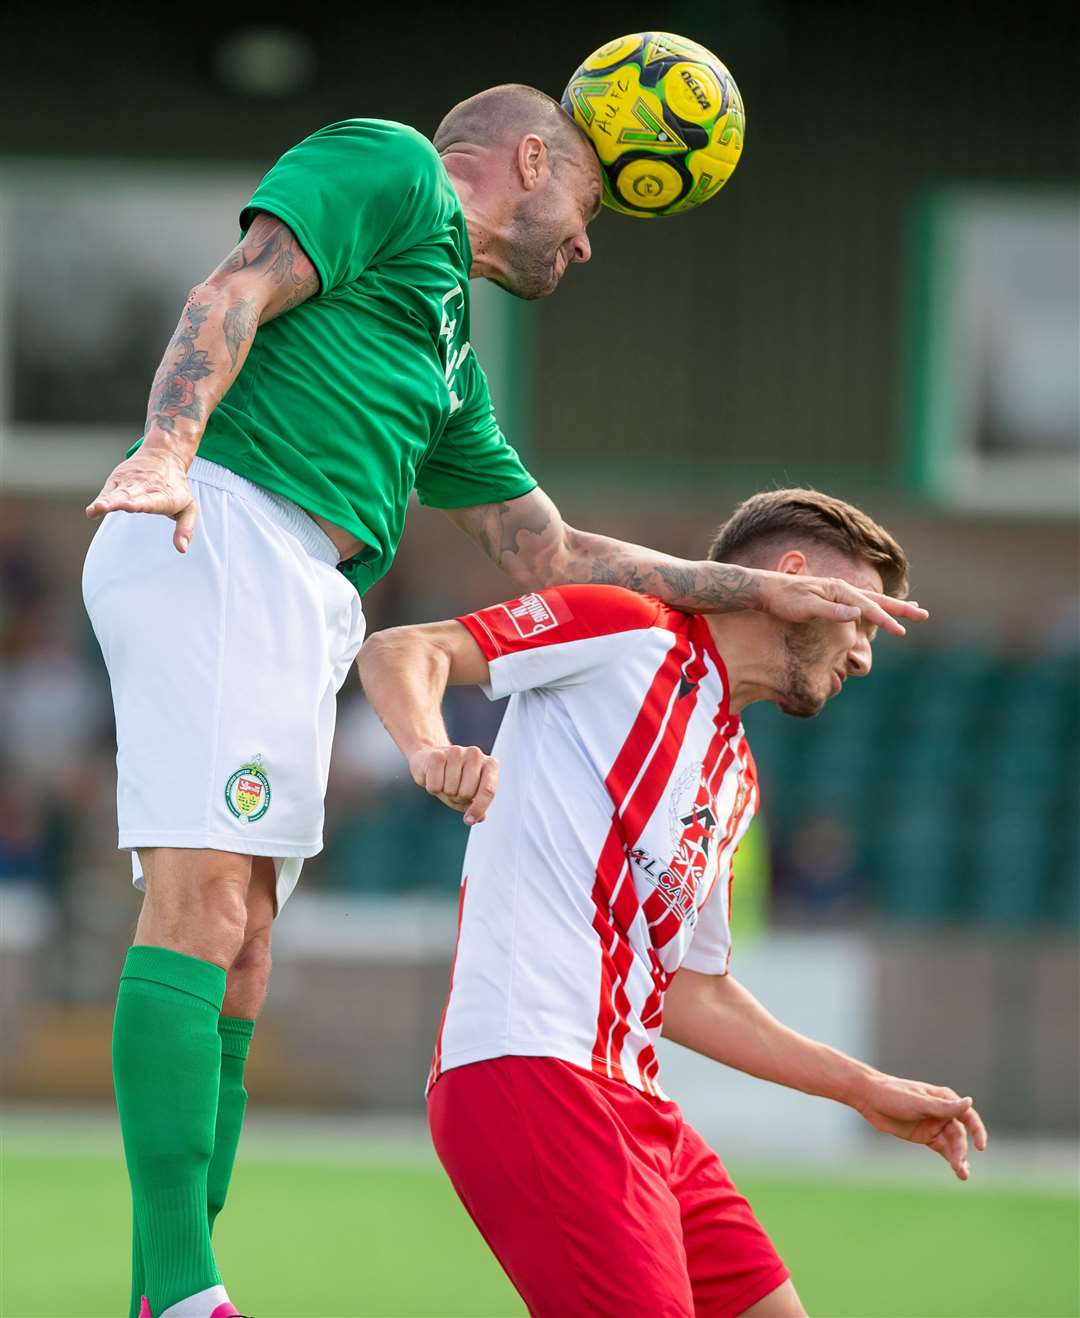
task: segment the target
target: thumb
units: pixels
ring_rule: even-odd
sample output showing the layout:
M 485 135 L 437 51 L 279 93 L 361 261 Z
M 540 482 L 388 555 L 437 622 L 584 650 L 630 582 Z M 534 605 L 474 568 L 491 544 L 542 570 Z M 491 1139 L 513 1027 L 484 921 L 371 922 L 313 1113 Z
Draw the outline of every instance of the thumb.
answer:
M 198 514 L 196 501 L 193 499 L 176 517 L 176 525 L 173 540 L 175 548 L 181 553 L 186 553 L 195 529 Z

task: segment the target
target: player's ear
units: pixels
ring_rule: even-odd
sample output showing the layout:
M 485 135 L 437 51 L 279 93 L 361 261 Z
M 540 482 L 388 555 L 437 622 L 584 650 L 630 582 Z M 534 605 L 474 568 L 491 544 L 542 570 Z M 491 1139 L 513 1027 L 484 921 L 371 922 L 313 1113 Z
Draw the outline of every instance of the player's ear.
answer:
M 541 137 L 533 132 L 524 136 L 517 145 L 516 162 L 522 185 L 526 191 L 532 191 L 540 184 L 548 171 L 550 164 L 546 145 Z
M 801 550 L 792 549 L 785 552 L 773 566 L 774 571 L 790 574 L 809 574 L 810 570 L 806 556 Z

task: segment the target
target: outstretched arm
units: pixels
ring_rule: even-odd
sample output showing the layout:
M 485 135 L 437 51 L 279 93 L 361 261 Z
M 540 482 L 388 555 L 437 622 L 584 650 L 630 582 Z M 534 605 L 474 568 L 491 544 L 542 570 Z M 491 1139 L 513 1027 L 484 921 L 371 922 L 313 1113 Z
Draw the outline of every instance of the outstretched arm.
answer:
M 449 621 L 376 632 L 363 644 L 356 663 L 368 699 L 407 761 L 413 781 L 452 808 L 464 812 L 467 826 L 482 821 L 494 797 L 498 774 L 497 762 L 478 748 L 454 746 L 450 741 L 440 708 L 448 684 L 482 684 L 489 678 L 488 664 L 475 641 L 461 622 Z
M 93 519 L 115 510 L 164 514 L 177 521 L 173 544 L 185 553 L 196 523 L 196 509 L 186 475 L 209 417 L 239 374 L 259 326 L 290 310 L 319 291 L 318 276 L 289 227 L 271 215 L 260 212 L 237 247 L 208 278 L 191 290 L 178 324 L 152 383 L 142 445 L 132 457 L 119 464 L 85 513 Z
M 959 1179 L 968 1180 L 967 1144 L 969 1132 L 977 1150 L 984 1150 L 987 1142 L 986 1130 L 969 1097 L 959 1097 L 953 1090 L 887 1075 L 824 1044 L 808 1039 L 778 1022 L 749 992 L 729 976 L 707 975 L 683 968 L 675 977 L 665 995 L 663 1035 L 695 1051 L 762 1079 L 850 1105 L 876 1129 L 931 1148 L 947 1161 Z
M 789 574 L 708 561 L 688 561 L 594 533 L 576 530 L 564 523 L 556 506 L 542 490 L 537 489 L 515 500 L 451 510 L 448 515 L 520 586 L 535 589 L 571 583 L 612 584 L 657 597 L 673 607 L 692 612 L 724 612 L 748 609 L 764 611 L 791 623 L 820 619 L 847 621 L 862 618 L 868 624 L 898 635 L 905 634 L 901 619 L 920 621 L 929 615 L 915 603 L 856 588 L 841 579 Z

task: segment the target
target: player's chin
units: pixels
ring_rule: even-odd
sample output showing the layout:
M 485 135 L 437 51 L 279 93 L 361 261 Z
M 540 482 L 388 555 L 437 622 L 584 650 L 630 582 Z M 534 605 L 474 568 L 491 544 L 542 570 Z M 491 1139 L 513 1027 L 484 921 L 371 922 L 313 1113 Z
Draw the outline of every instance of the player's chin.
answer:
M 828 695 L 819 697 L 807 692 L 801 692 L 796 694 L 789 694 L 776 701 L 777 707 L 786 715 L 798 718 L 807 719 L 815 717 L 821 712 L 828 700 Z
M 558 285 L 559 280 L 552 273 L 551 277 L 540 279 L 531 277 L 514 279 L 503 281 L 497 281 L 503 289 L 519 299 L 526 300 L 538 300 L 551 294 Z

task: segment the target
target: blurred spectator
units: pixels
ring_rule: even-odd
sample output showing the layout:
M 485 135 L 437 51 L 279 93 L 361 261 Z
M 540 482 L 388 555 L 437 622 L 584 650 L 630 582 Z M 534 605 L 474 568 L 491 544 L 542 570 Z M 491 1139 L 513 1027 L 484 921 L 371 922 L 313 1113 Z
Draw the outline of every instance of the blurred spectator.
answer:
M 41 800 L 30 784 L 7 764 L 0 767 L 0 882 L 42 881 L 46 861 L 42 820 L 43 811 Z
M 811 809 L 800 819 L 778 852 L 775 877 L 775 900 L 777 912 L 782 918 L 800 923 L 815 922 L 834 924 L 839 918 L 856 914 L 864 900 L 864 876 L 860 867 L 855 835 L 847 818 L 837 810 L 815 810 Z

